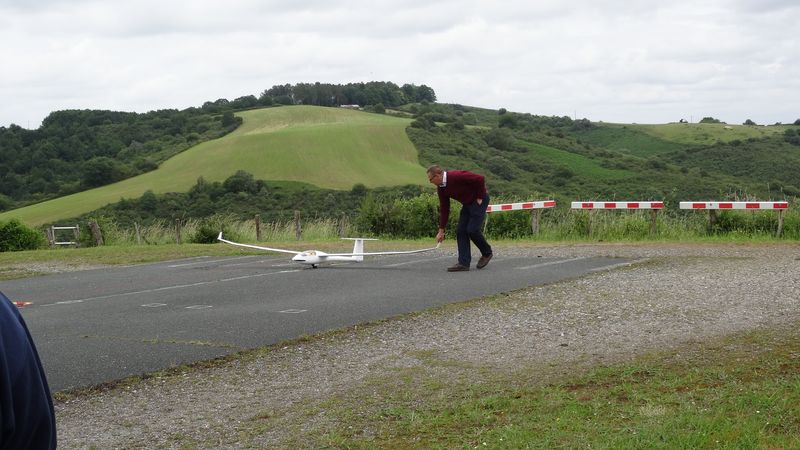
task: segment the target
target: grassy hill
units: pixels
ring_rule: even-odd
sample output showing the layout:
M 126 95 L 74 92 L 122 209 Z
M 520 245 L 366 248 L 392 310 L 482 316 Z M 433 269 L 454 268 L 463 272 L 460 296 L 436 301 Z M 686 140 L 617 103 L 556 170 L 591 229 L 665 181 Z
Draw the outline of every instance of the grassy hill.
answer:
M 201 176 L 207 181 L 221 181 L 240 170 L 246 170 L 257 179 L 303 182 L 329 189 L 349 189 L 358 182 L 368 187 L 419 184 L 426 179 L 417 158 L 417 152 L 404 131 L 411 120 L 342 109 L 307 106 L 290 106 L 253 110 L 239 113 L 243 120 L 243 125 L 225 137 L 197 145 L 164 162 L 157 170 L 113 184 L 10 211 L 0 214 L 0 220 L 19 219 L 28 224 L 37 225 L 83 214 L 124 198 L 137 198 L 149 190 L 158 193 L 188 191 Z

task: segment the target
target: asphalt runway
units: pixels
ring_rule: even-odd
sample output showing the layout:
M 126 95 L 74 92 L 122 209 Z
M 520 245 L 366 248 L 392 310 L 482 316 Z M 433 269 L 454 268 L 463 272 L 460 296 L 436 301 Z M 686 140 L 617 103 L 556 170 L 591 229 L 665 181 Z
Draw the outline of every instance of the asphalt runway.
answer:
M 288 339 L 460 301 L 571 278 L 631 262 L 620 258 L 525 258 L 496 256 L 485 269 L 458 273 L 446 273 L 445 268 L 455 262 L 455 256 L 437 254 L 433 256 L 407 255 L 370 258 L 359 264 L 341 264 L 313 269 L 291 263 L 287 258 L 261 255 L 217 258 L 207 257 L 159 263 L 73 272 L 2 282 L 0 288 L 11 300 L 33 302 L 21 310 L 38 348 L 52 391 L 89 386 L 211 358 L 251 348 L 274 344 Z

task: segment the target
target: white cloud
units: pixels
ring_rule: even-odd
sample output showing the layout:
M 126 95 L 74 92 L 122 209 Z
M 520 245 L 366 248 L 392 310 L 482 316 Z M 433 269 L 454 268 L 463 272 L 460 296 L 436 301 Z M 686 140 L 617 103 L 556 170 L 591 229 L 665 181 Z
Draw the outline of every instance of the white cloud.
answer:
M 749 118 L 759 123 L 791 122 L 799 117 L 800 42 L 795 31 L 800 9 L 790 0 L 755 0 L 675 2 L 606 0 L 592 1 L 436 1 L 340 0 L 330 1 L 248 0 L 163 2 L 151 0 L 106 2 L 98 0 L 21 2 L 4 0 L 0 5 L 0 45 L 6 70 L 0 72 L 0 127 L 12 123 L 35 128 L 51 110 L 89 108 L 135 111 L 196 106 L 212 99 L 256 95 L 275 84 L 321 81 L 337 83 L 377 80 L 430 85 L 442 101 L 548 115 L 575 115 L 593 120 L 648 123 L 712 116 L 737 124 Z

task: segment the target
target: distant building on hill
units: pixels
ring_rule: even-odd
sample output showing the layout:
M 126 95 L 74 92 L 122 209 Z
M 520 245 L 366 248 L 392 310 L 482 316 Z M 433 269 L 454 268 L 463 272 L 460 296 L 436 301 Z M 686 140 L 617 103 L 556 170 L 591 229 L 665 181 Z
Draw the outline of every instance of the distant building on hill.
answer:
M 342 108 L 351 109 L 356 109 L 356 110 L 360 109 L 360 106 L 357 104 L 344 104 L 339 106 Z

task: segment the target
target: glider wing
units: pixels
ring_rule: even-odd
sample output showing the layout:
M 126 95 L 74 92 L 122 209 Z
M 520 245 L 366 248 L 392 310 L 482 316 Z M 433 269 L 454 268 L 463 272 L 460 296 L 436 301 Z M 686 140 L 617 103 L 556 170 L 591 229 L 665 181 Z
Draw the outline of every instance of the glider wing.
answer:
M 283 249 L 279 249 L 260 246 L 240 243 L 235 242 L 227 240 L 222 237 L 222 231 L 218 236 L 218 240 L 225 243 L 235 246 L 275 252 L 285 253 L 292 254 L 296 255 L 302 253 L 302 252 Z
M 421 253 L 430 251 L 435 250 L 439 248 L 441 244 L 439 243 L 436 247 L 407 251 L 398 251 L 376 252 L 347 253 L 328 254 L 328 256 L 366 256 L 389 255 L 408 254 Z

